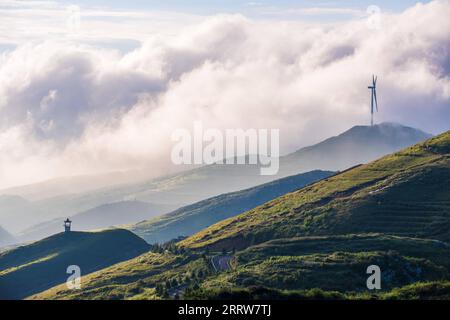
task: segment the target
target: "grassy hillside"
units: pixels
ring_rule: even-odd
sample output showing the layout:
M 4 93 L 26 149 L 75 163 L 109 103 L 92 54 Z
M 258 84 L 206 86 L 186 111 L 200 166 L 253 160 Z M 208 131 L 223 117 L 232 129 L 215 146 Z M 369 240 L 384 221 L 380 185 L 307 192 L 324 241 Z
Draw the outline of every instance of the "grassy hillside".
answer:
M 192 299 L 203 299 L 222 300 L 226 299 L 241 300 L 266 300 L 270 299 L 285 300 L 374 300 L 450 300 L 450 281 L 429 281 L 427 282 L 419 282 L 394 289 L 387 292 L 371 293 L 358 293 L 354 292 L 344 293 L 337 291 L 326 291 L 319 289 L 295 290 L 281 290 L 264 287 L 236 288 L 216 290 L 212 289 L 203 289 L 190 291 L 186 293 L 185 298 Z
M 180 242 L 168 252 L 147 254 L 101 271 L 86 277 L 83 290 L 75 293 L 61 286 L 39 294 L 35 298 L 57 299 L 72 298 L 107 299 L 152 299 L 173 297 L 178 293 L 192 299 L 224 298 L 367 299 L 375 295 L 380 299 L 446 299 L 450 293 L 450 249 L 449 245 L 450 205 L 450 131 L 424 142 L 365 165 L 359 166 L 278 198 L 237 216 L 218 223 Z M 382 291 L 368 291 L 366 287 L 366 267 L 373 264 L 380 266 L 382 273 Z M 229 269 L 220 271 L 211 262 L 218 257 L 232 257 L 228 262 Z
M 263 244 L 251 247 L 236 254 L 237 263 L 233 272 L 226 272 L 204 281 L 202 285 L 204 289 L 220 289 L 224 287 L 238 287 L 245 288 L 253 286 L 264 286 L 281 290 L 293 290 L 318 288 L 329 291 L 352 292 L 361 292 L 366 290 L 366 267 L 374 264 L 379 266 L 382 271 L 382 286 L 384 290 L 391 289 L 419 281 L 434 281 L 449 279 L 450 257 L 450 246 L 442 242 L 402 237 L 396 237 L 377 234 L 363 235 L 331 236 L 317 237 L 295 238 L 270 241 Z
M 189 254 L 185 253 L 181 254 L 176 254 L 168 251 L 160 253 L 149 252 L 128 261 L 123 262 L 102 270 L 93 273 L 83 277 L 82 280 L 83 285 L 81 290 L 68 290 L 65 285 L 60 285 L 31 297 L 35 299 L 146 299 L 158 299 L 163 297 L 156 293 L 156 288 L 159 284 L 170 289 L 174 280 L 178 283 L 174 287 L 184 283 L 197 281 L 212 273 L 208 259 L 203 258 L 201 254 L 193 253 Z
M 448 186 L 450 182 L 450 132 L 441 135 L 368 164 L 353 169 L 323 180 L 300 190 L 283 196 L 238 216 L 223 221 L 181 242 L 181 246 L 196 248 L 207 246 L 218 249 L 242 248 L 272 239 L 311 235 L 320 235 L 377 232 L 395 235 L 425 237 L 443 240 L 450 240 L 449 227 L 450 219 L 450 190 Z
M 229 193 L 208 199 L 176 210 L 168 214 L 131 226 L 129 229 L 150 243 L 162 243 L 181 236 L 189 236 L 215 223 L 225 219 L 239 214 L 273 199 L 287 193 L 301 188 L 318 180 L 328 177 L 333 173 L 329 171 L 322 171 L 318 170 L 285 178 L 241 191 Z
M 95 233 L 79 232 L 61 233 L 31 244 L 14 249 L 0 254 L 0 299 L 21 299 L 34 293 L 42 291 L 57 284 L 65 282 L 69 275 L 65 273 L 69 265 L 78 265 L 81 269 L 82 274 L 87 274 L 125 260 L 138 256 L 149 249 L 145 241 L 128 231 L 120 229 L 113 229 Z
M 275 298 L 278 290 L 289 296 L 302 289 L 304 295 L 318 294 L 311 290 L 319 288 L 328 296 L 333 291 L 338 292 L 340 298 L 362 298 L 370 294 L 366 289 L 366 267 L 371 264 L 378 264 L 383 271 L 382 283 L 383 295 L 418 281 L 443 282 L 449 279 L 450 261 L 450 246 L 440 241 L 388 236 L 377 234 L 362 235 L 312 237 L 276 240 L 246 249 L 236 254 L 233 269 L 225 272 L 215 272 L 211 265 L 210 258 L 218 253 L 203 253 L 198 251 L 154 253 L 148 253 L 86 276 L 82 278 L 83 288 L 78 291 L 68 290 L 64 284 L 34 296 L 34 299 L 163 299 L 171 297 L 170 293 L 177 289 L 185 290 L 188 298 L 232 297 L 237 291 L 243 294 L 250 288 L 269 288 L 273 291 L 269 297 Z

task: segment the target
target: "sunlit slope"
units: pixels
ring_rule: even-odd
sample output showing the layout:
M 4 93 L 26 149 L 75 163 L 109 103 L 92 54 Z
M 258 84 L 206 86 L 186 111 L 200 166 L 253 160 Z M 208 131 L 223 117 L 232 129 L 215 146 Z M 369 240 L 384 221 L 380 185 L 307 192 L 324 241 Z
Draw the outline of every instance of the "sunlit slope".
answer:
M 209 290 L 220 290 L 226 288 L 247 288 L 253 286 L 261 286 L 281 290 L 303 290 L 317 288 L 327 291 L 338 291 L 344 293 L 353 292 L 367 292 L 366 281 L 367 277 L 366 268 L 370 265 L 378 265 L 382 271 L 382 290 L 388 290 L 420 281 L 439 281 L 449 279 L 450 257 L 450 246 L 438 240 L 432 240 L 372 234 L 308 237 L 273 240 L 246 249 L 236 254 L 236 266 L 233 272 L 224 272 L 205 280 L 202 284 L 203 288 Z
M 183 288 L 195 287 L 200 288 L 186 297 L 201 298 L 221 297 L 215 295 L 224 290 L 246 290 L 252 287 L 262 287 L 278 290 L 292 291 L 319 288 L 324 291 L 335 290 L 347 295 L 353 292 L 366 293 L 367 265 L 378 264 L 386 275 L 382 278 L 383 292 L 421 281 L 445 281 L 449 279 L 450 257 L 450 247 L 442 241 L 390 236 L 375 234 L 313 237 L 274 240 L 236 253 L 235 269 L 230 272 L 217 272 L 211 267 L 210 258 L 215 254 L 207 255 L 194 251 L 175 254 L 169 252 L 161 253 L 147 253 L 135 258 L 85 276 L 82 280 L 83 286 L 81 290 L 70 290 L 63 284 L 31 297 L 35 299 L 160 299 L 169 297 L 157 293 L 156 286 Z
M 309 235 L 344 234 L 352 233 L 375 232 L 396 235 L 423 237 L 445 240 L 449 240 L 450 206 L 450 131 L 436 137 L 365 165 L 357 167 L 309 186 L 298 191 L 288 194 L 240 215 L 221 222 L 181 242 L 182 246 L 193 248 L 208 246 L 219 249 L 244 248 L 250 245 L 277 238 L 284 238 Z
M 150 243 L 162 243 L 183 236 L 189 236 L 224 219 L 237 215 L 282 195 L 299 189 L 314 182 L 327 177 L 333 174 L 333 172 L 327 171 L 317 170 L 288 177 L 237 192 L 228 193 L 211 198 L 183 207 L 172 212 L 153 219 L 132 225 L 129 229 Z
M 109 266 L 118 262 L 130 259 L 148 250 L 148 245 L 141 239 L 129 231 L 116 229 L 99 232 L 79 232 L 61 233 L 31 244 L 14 249 L 0 254 L 0 299 L 21 299 L 34 293 L 42 291 L 57 284 L 65 282 L 69 275 L 65 273 L 69 265 L 78 265 L 83 275 Z

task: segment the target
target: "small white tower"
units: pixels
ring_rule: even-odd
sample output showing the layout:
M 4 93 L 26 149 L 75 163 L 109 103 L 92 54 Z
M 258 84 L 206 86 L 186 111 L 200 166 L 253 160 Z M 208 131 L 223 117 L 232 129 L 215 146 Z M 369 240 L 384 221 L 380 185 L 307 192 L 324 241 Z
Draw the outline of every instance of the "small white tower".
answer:
M 71 225 L 72 221 L 67 218 L 68 219 L 64 221 L 65 234 L 66 233 L 67 233 L 71 231 Z

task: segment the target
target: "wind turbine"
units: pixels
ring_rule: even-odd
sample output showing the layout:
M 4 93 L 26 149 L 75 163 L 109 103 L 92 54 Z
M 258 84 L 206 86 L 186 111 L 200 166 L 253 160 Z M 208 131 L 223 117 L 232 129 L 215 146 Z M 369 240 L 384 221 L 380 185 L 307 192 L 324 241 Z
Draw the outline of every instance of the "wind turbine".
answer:
M 372 85 L 367 88 L 371 90 L 371 126 L 373 126 L 373 121 L 374 107 L 374 103 L 375 105 L 376 110 L 378 113 L 378 108 L 376 92 L 376 87 L 377 77 L 374 75 L 373 74 Z

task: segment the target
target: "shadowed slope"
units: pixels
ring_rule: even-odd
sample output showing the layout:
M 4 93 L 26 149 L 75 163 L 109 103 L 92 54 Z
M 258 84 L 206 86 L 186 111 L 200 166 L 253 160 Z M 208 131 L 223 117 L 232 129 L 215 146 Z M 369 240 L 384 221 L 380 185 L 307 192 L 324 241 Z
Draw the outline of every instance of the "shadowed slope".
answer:
M 128 231 L 120 229 L 113 229 L 95 233 L 79 232 L 61 233 L 31 244 L 14 249 L 0 254 L 0 299 L 20 299 L 66 281 L 69 276 L 66 272 L 68 266 L 73 265 L 80 266 L 82 274 L 87 274 L 124 260 L 130 259 L 148 250 L 148 245 L 145 241 Z

